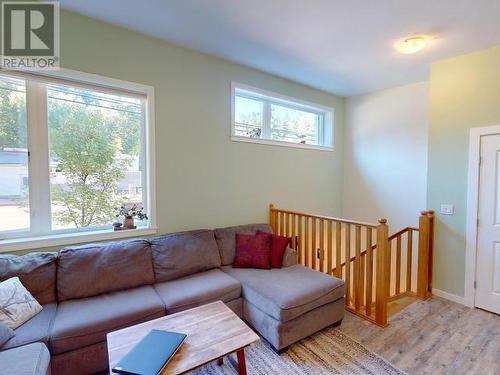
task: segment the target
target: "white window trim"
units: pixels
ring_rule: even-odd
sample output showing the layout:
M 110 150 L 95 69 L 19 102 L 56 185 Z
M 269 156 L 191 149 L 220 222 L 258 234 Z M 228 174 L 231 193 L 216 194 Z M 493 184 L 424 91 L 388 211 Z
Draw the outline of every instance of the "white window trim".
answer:
M 18 239 L 9 239 L 0 241 L 0 253 L 43 248 L 76 244 L 134 237 L 153 235 L 157 233 L 157 227 L 152 227 L 148 228 L 142 228 L 126 230 L 116 231 L 112 229 L 83 231 L 77 232 L 49 235 L 43 236 L 16 238 Z
M 231 141 L 250 143 L 278 146 L 325 151 L 334 151 L 334 108 L 329 107 L 276 93 L 237 82 L 231 81 L 231 102 L 230 137 Z M 331 140 L 330 145 L 322 145 L 304 144 L 292 142 L 275 140 L 264 138 L 254 138 L 238 136 L 235 135 L 235 98 L 237 89 L 248 91 L 252 93 L 249 97 L 257 98 L 260 96 L 265 99 L 264 106 L 271 101 L 271 102 L 291 108 L 308 111 L 322 115 L 324 123 L 318 131 L 318 137 L 330 137 Z M 269 108 L 264 108 L 264 115 L 269 116 L 270 112 Z M 327 127 L 328 134 L 319 134 L 320 132 L 324 132 Z M 266 133 L 265 127 L 262 133 Z
M 32 232 L 27 236 L 15 237 L 15 231 L 7 232 L 0 241 L 0 253 L 5 252 L 64 245 L 100 240 L 103 240 L 150 235 L 157 233 L 156 183 L 155 136 L 155 106 L 154 87 L 150 86 L 67 69 L 61 69 L 57 71 L 49 71 L 37 73 L 36 75 L 19 71 L 6 71 L 2 74 L 9 76 L 17 76 L 28 80 L 27 75 L 34 77 L 49 78 L 87 85 L 100 87 L 104 89 L 124 91 L 141 95 L 146 97 L 144 136 L 145 145 L 144 150 L 147 175 L 149 179 L 145 196 L 148 210 L 148 227 L 131 230 L 114 231 L 113 228 L 105 229 L 97 227 L 93 229 L 69 232 L 65 230 L 57 231 L 47 234 L 43 234 Z M 28 141 L 31 149 L 40 147 L 47 148 L 49 143 L 46 137 L 33 136 Z M 41 208 L 46 199 L 39 196 L 38 192 L 30 191 L 30 207 Z M 27 106 L 27 116 L 41 116 L 39 105 Z M 38 170 L 49 170 L 31 163 L 39 163 L 32 159 L 29 164 L 30 176 Z M 27 96 L 27 102 L 34 99 Z M 36 203 L 32 205 L 32 200 L 36 199 Z M 37 89 L 35 97 L 40 94 Z M 43 190 L 50 189 L 48 185 Z M 36 211 L 32 218 L 37 216 Z

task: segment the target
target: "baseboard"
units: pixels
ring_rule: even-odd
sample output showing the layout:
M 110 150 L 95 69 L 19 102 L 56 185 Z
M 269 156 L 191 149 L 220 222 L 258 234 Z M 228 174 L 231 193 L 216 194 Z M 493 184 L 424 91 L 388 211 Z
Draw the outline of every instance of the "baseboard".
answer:
M 432 294 L 439 297 L 467 306 L 469 306 L 469 305 L 464 297 L 460 296 L 450 293 L 437 289 L 433 288 L 432 290 Z

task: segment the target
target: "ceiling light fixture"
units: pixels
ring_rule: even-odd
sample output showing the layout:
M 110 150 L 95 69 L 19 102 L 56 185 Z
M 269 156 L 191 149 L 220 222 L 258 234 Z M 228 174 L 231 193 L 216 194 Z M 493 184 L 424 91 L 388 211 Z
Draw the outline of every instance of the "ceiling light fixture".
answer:
M 411 37 L 407 37 L 395 43 L 395 49 L 401 53 L 408 54 L 412 54 L 417 52 L 428 46 L 429 42 L 429 38 L 422 36 L 415 36 Z

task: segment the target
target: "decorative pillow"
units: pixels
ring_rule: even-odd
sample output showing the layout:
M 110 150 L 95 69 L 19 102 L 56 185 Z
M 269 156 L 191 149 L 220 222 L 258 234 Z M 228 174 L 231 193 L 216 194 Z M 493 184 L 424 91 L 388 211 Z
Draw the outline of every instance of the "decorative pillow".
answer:
M 264 234 L 269 236 L 271 241 L 270 258 L 270 263 L 272 268 L 281 268 L 283 261 L 283 256 L 287 247 L 290 242 L 290 238 L 267 233 L 261 231 L 257 231 L 257 234 Z
M 14 277 L 0 283 L 0 323 L 4 324 L 11 329 L 15 329 L 30 319 L 42 310 L 42 306 L 38 303 L 27 289 L 23 286 L 18 277 Z
M 15 335 L 15 332 L 10 328 L 5 325 L 6 324 L 0 323 L 0 348 Z
M 255 235 L 257 230 L 269 233 L 272 233 L 272 227 L 268 224 L 249 224 L 247 225 L 243 225 L 223 228 L 219 228 L 214 230 L 216 241 L 220 252 L 221 262 L 223 266 L 233 264 L 235 258 L 236 246 L 236 238 L 235 234 L 238 233 Z
M 236 246 L 235 259 L 233 263 L 233 268 L 249 268 L 270 269 L 270 238 L 268 234 L 258 234 L 252 235 L 236 233 L 235 235 L 236 239 Z

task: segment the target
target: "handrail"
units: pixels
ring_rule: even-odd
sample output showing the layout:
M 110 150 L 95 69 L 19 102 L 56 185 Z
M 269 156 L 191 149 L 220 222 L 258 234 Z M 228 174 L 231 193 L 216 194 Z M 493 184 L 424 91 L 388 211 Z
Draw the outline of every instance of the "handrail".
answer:
M 351 220 L 347 219 L 314 214 L 310 213 L 305 213 L 294 211 L 274 208 L 271 204 L 270 210 L 287 214 L 298 215 L 304 217 L 308 217 L 339 222 L 348 224 L 365 226 L 367 227 L 376 228 L 377 224 L 358 221 Z
M 418 232 L 420 230 L 417 228 L 411 227 L 407 227 L 395 233 L 388 237 L 388 240 L 392 240 L 405 233 L 409 231 L 410 230 Z
M 419 230 L 418 228 L 410 227 L 406 227 L 399 231 L 388 237 L 388 240 L 391 241 L 400 236 L 411 230 L 411 231 L 415 231 L 418 232 Z M 360 253 L 361 257 L 367 254 L 367 250 L 365 250 Z M 377 246 L 375 243 L 373 246 L 372 244 L 371 250 L 375 250 Z M 350 258 L 350 262 L 352 262 L 356 259 L 356 255 L 355 257 Z M 346 264 L 346 262 L 342 262 L 344 263 L 341 263 L 340 267 L 344 267 Z M 336 268 L 333 268 L 332 272 L 335 273 Z

